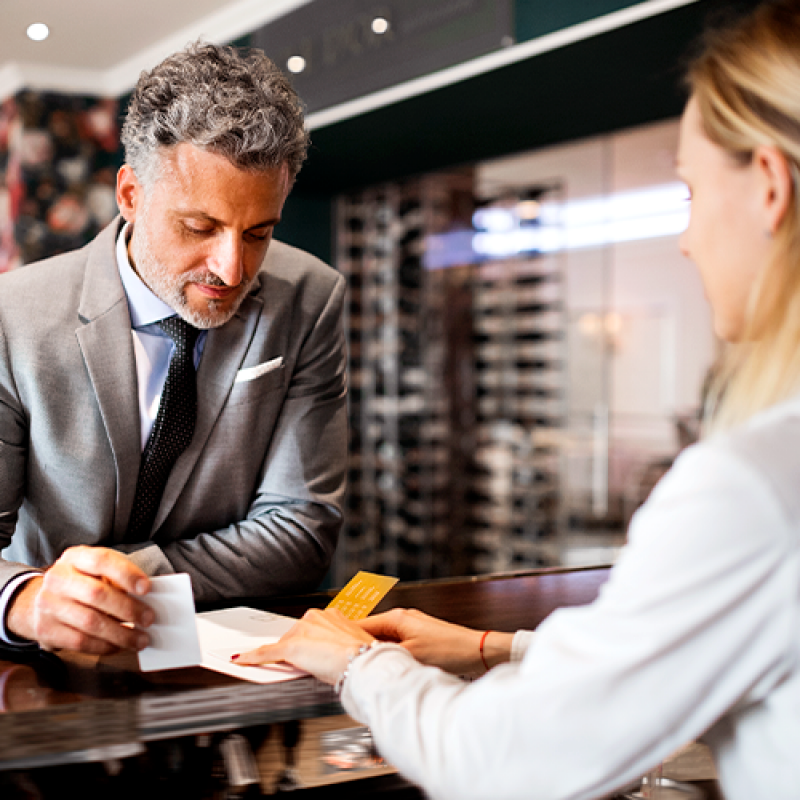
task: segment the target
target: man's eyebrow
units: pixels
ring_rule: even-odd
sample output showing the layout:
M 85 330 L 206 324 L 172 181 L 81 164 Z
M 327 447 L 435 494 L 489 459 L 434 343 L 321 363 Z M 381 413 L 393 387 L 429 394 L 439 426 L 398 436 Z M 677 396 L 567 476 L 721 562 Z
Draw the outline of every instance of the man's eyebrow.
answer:
M 187 208 L 176 210 L 177 215 L 198 218 L 217 224 L 221 223 L 221 221 L 204 211 L 198 209 Z M 274 218 L 270 218 L 248 227 L 246 230 L 252 230 L 265 227 L 269 227 L 277 225 L 281 220 L 280 216 Z

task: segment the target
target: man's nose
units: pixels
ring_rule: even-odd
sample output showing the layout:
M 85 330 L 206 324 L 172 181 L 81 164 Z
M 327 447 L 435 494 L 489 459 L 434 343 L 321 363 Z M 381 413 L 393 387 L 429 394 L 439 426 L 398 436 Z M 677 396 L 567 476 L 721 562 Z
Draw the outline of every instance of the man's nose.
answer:
M 241 283 L 244 273 L 244 258 L 243 245 L 240 239 L 232 234 L 220 238 L 209 262 L 209 269 L 228 286 L 236 286 Z

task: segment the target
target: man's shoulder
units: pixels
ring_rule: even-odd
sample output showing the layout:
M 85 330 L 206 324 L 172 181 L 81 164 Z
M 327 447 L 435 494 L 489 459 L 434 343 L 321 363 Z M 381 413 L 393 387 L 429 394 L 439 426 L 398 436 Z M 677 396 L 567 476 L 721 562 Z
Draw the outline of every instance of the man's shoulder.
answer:
M 12 288 L 20 293 L 29 290 L 39 292 L 43 291 L 64 292 L 74 275 L 83 273 L 92 251 L 104 238 L 108 238 L 110 232 L 106 229 L 82 247 L 22 266 L 12 271 L 0 275 L 0 291 L 9 292 Z
M 0 276 L 1 285 L 6 286 L 14 285 L 20 287 L 31 284 L 47 284 L 57 274 L 63 276 L 65 270 L 80 268 L 86 261 L 86 251 L 88 246 L 57 255 L 19 267 L 12 271 L 4 273 Z

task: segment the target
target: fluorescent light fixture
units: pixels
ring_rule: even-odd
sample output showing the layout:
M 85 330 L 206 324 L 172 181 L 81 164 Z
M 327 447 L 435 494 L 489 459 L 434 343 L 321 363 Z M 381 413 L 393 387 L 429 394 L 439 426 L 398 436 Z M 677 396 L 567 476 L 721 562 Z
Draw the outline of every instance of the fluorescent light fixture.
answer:
M 511 209 L 492 207 L 477 209 L 472 216 L 473 225 L 478 229 L 495 233 L 504 233 L 518 228 L 518 220 Z
M 29 38 L 34 41 L 44 41 L 49 35 L 49 29 L 47 25 L 43 23 L 34 23 L 29 25 L 26 32 Z
M 537 225 L 522 226 L 509 224 L 519 216 L 505 209 L 480 209 L 473 218 L 474 224 L 483 229 L 473 236 L 473 249 L 477 255 L 499 258 L 526 252 L 553 252 L 564 250 L 598 247 L 610 244 L 681 234 L 685 229 L 689 218 L 688 192 L 683 184 L 675 183 L 646 189 L 563 203 L 541 203 Z M 503 212 L 505 216 L 502 228 L 498 217 L 491 217 L 486 213 L 491 210 Z
M 517 203 L 516 208 L 517 215 L 520 219 L 531 220 L 538 218 L 541 212 L 541 205 L 538 201 L 532 200 L 524 200 Z
M 306 60 L 301 56 L 295 55 L 288 58 L 287 65 L 288 70 L 294 74 L 302 73 L 306 67 Z

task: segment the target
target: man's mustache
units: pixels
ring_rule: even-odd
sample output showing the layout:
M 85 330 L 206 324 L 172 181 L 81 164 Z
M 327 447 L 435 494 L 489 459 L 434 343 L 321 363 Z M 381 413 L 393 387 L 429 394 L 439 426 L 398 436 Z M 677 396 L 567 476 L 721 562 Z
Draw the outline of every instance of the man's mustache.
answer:
M 201 275 L 191 277 L 188 282 L 200 284 L 218 288 L 236 288 L 242 284 L 240 283 L 235 286 L 231 286 L 227 284 L 220 278 L 212 273 L 205 273 Z

